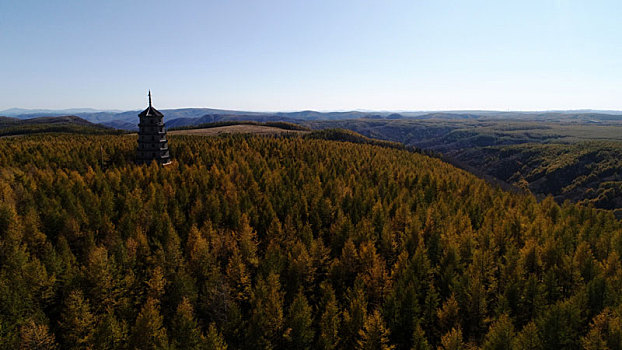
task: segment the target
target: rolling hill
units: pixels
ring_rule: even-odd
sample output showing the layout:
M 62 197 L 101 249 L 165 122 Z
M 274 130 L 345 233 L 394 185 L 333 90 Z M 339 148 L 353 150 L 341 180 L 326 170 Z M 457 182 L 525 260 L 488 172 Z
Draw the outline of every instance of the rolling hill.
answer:
M 398 142 L 441 154 L 445 160 L 508 188 L 512 185 L 531 190 L 540 197 L 552 194 L 560 202 L 567 199 L 604 208 L 616 210 L 622 217 L 621 183 L 616 180 L 622 170 L 619 165 L 605 165 L 613 174 L 595 171 L 601 168 L 603 162 L 611 163 L 611 159 L 595 158 L 594 164 L 588 164 L 580 171 L 570 171 L 554 183 L 532 174 L 535 168 L 548 168 L 556 160 L 552 157 L 540 157 L 540 163 L 534 168 L 524 165 L 534 157 L 534 148 L 547 155 L 551 147 L 538 145 L 571 145 L 590 141 L 622 142 L 622 124 L 620 115 L 597 113 L 593 111 L 519 112 L 488 112 L 484 111 L 413 113 L 336 112 L 324 113 L 312 111 L 281 113 L 258 113 L 207 109 L 187 108 L 165 111 L 167 128 L 190 128 L 210 123 L 227 122 L 233 123 L 247 121 L 266 122 L 283 121 L 317 129 L 330 129 L 339 128 L 351 130 L 371 138 Z M 4 118 L 5 122 L 4 134 L 52 131 L 80 132 L 75 126 L 81 125 L 91 132 L 107 132 L 95 129 L 83 119 L 65 120 L 66 124 L 61 127 L 63 118 L 54 120 L 53 128 L 17 125 L 18 118 Z M 117 129 L 136 130 L 136 110 L 120 113 L 100 112 L 89 114 L 90 118 L 106 120 L 112 116 L 119 118 L 102 124 Z M 520 144 L 531 144 L 522 149 L 530 152 L 514 152 Z M 30 119 L 30 123 L 44 123 L 53 119 Z M 600 154 L 613 154 L 604 148 Z M 509 168 L 518 173 L 508 174 Z M 568 150 L 577 150 L 572 145 Z
M 0 345 L 12 350 L 27 342 L 48 344 L 48 348 L 71 348 L 78 338 L 85 348 L 197 348 L 207 343 L 211 348 L 246 349 L 362 348 L 377 349 L 505 349 L 578 349 L 589 344 L 616 349 L 621 335 L 622 225 L 610 212 L 568 203 L 560 206 L 550 199 L 539 202 L 530 194 L 506 192 L 440 160 L 407 150 L 371 144 L 350 131 L 323 131 L 308 136 L 264 137 L 237 134 L 214 137 L 170 135 L 170 146 L 174 161 L 167 167 L 134 164 L 136 135 L 38 134 L 0 141 Z
M 55 117 L 40 117 L 29 119 L 21 119 L 9 117 L 0 117 L 0 136 L 4 136 L 28 134 L 38 133 L 57 132 L 93 134 L 119 133 L 120 131 L 98 124 L 95 124 L 76 116 L 57 116 Z
M 313 121 L 305 124 L 317 129 L 337 127 L 353 130 L 369 137 L 400 142 L 438 153 L 448 161 L 480 176 L 493 179 L 531 191 L 541 198 L 552 194 L 560 203 L 567 200 L 616 211 L 618 217 L 622 217 L 622 164 L 619 160 L 622 156 L 622 124 L 618 122 L 589 123 L 573 120 L 557 121 L 495 120 L 491 119 L 461 120 L 441 119 L 421 120 L 417 119 L 389 120 L 376 120 L 361 119 L 340 121 Z

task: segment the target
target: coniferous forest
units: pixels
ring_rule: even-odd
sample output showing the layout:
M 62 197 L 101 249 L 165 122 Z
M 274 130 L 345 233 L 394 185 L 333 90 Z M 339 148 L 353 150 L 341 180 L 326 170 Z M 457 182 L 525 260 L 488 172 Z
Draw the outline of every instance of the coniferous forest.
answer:
M 622 225 L 611 212 L 572 204 L 557 205 L 551 198 L 539 202 L 531 195 L 506 192 L 439 160 L 404 149 L 293 136 L 265 137 L 234 135 L 218 137 L 175 136 L 170 139 L 172 166 L 135 166 L 136 137 L 124 135 L 55 135 L 34 135 L 0 139 L 0 348 L 5 349 L 516 349 L 622 349 Z

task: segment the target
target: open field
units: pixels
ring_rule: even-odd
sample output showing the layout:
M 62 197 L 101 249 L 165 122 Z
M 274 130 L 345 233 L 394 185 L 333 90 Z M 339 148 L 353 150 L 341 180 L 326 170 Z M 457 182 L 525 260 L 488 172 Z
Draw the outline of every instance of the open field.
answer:
M 293 130 L 288 130 L 276 127 L 257 125 L 230 125 L 228 126 L 196 129 L 176 130 L 169 131 L 168 134 L 175 135 L 193 135 L 212 136 L 221 134 L 242 133 L 249 133 L 261 135 L 272 135 L 284 133 L 306 134 L 309 131 Z

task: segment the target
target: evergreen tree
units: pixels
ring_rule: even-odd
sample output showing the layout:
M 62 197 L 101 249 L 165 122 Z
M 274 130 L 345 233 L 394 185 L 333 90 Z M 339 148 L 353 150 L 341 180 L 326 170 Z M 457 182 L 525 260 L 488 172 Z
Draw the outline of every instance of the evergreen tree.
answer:
M 622 349 L 622 322 L 621 318 L 609 309 L 606 309 L 594 318 L 591 323 L 589 332 L 581 339 L 582 348 L 591 350 L 600 349 L 605 349 L 618 350 Z
M 518 334 L 514 340 L 513 345 L 516 350 L 539 350 L 544 349 L 540 337 L 538 333 L 538 329 L 534 322 L 531 322 L 526 325 L 523 328 Z
M 510 318 L 504 314 L 499 317 L 497 321 L 492 324 L 488 333 L 483 343 L 482 350 L 496 350 L 511 349 L 513 345 L 512 342 L 515 336 L 514 327 Z
M 203 348 L 206 350 L 227 350 L 227 346 L 222 336 L 218 331 L 214 323 L 212 323 L 209 325 Z
M 312 312 L 311 308 L 308 304 L 307 300 L 302 291 L 299 291 L 290 306 L 286 322 L 286 327 L 288 327 L 286 331 L 287 346 L 290 348 L 299 349 L 310 349 L 314 338 L 314 331 L 312 325 Z
M 283 296 L 280 287 L 278 275 L 271 274 L 264 280 L 260 278 L 251 298 L 251 306 L 250 331 L 249 346 L 260 349 L 271 349 L 276 348 L 283 342 Z
M 466 348 L 464 342 L 463 344 L 463 339 L 462 332 L 459 328 L 457 329 L 455 328 L 441 337 L 441 345 L 438 350 L 462 350 Z
M 38 324 L 31 320 L 21 327 L 20 338 L 21 338 L 20 349 L 25 350 L 50 350 L 57 349 L 57 346 L 54 335 L 50 333 L 48 327 L 44 324 Z
M 148 298 L 141 310 L 137 318 L 133 328 L 133 332 L 130 344 L 133 348 L 138 349 L 152 350 L 157 349 L 166 349 L 168 346 L 168 338 L 163 323 L 163 318 L 160 313 L 158 302 L 152 298 Z
M 100 316 L 100 319 L 93 337 L 93 347 L 97 349 L 105 349 L 109 350 L 118 349 L 126 349 L 128 341 L 127 326 L 125 323 L 119 321 L 112 312 L 108 312 L 105 314 Z
M 439 322 L 441 330 L 444 334 L 452 329 L 460 326 L 459 305 L 453 293 L 448 300 L 444 302 L 442 308 L 438 310 L 437 315 Z
M 411 350 L 431 350 L 432 348 L 429 344 L 427 338 L 426 338 L 423 330 L 419 324 L 418 321 L 415 326 L 415 329 L 413 333 L 413 344 L 411 348 Z
M 248 301 L 251 294 L 251 277 L 247 270 L 247 269 L 237 248 L 235 248 L 228 262 L 226 269 L 226 277 L 232 297 L 235 301 L 240 302 Z
M 389 330 L 385 327 L 383 319 L 378 310 L 374 310 L 372 314 L 366 319 L 363 328 L 359 331 L 360 337 L 357 343 L 357 348 L 363 350 L 389 350 L 394 349 L 394 346 L 389 344 Z
M 75 290 L 70 293 L 66 299 L 65 304 L 65 308 L 62 313 L 60 323 L 61 334 L 65 348 L 70 349 L 81 349 L 86 347 L 91 343 L 95 327 L 95 318 L 90 310 L 90 306 L 80 290 Z
M 340 322 L 340 315 L 338 306 L 334 291 L 328 282 L 323 282 L 320 287 L 322 292 L 322 296 L 321 300 L 322 310 L 319 321 L 319 329 L 317 345 L 317 349 L 331 350 L 337 348 L 340 340 L 339 336 Z
M 360 286 L 355 286 L 355 288 L 348 297 L 349 301 L 349 305 L 343 312 L 342 332 L 340 346 L 351 349 L 355 347 L 358 343 L 360 332 L 364 325 L 367 315 L 367 303 L 364 292 Z
M 146 283 L 147 287 L 147 298 L 151 298 L 158 301 L 161 300 L 164 295 L 167 282 L 163 270 L 160 266 L 156 266 L 155 268 L 151 270 L 149 278 Z
M 84 273 L 87 284 L 87 296 L 92 302 L 96 312 L 100 312 L 104 310 L 108 307 L 112 307 L 115 301 L 115 280 L 111 270 L 113 269 L 113 264 L 108 255 L 108 250 L 104 247 L 95 247 L 90 251 Z
M 568 300 L 563 302 L 559 302 L 552 306 L 537 320 L 536 324 L 538 328 L 542 345 L 545 349 L 554 348 L 578 348 L 580 344 L 580 330 L 583 320 L 580 309 L 576 304 L 577 300 Z
M 194 316 L 194 310 L 191 304 L 187 298 L 183 298 L 181 303 L 178 306 L 174 317 L 172 321 L 170 336 L 172 346 L 177 349 L 200 349 L 201 345 L 204 341 L 203 337 Z
M 246 264 L 253 267 L 257 267 L 259 262 L 257 254 L 257 234 L 250 225 L 250 221 L 247 214 L 243 214 L 240 221 L 240 226 L 238 236 L 240 252 Z

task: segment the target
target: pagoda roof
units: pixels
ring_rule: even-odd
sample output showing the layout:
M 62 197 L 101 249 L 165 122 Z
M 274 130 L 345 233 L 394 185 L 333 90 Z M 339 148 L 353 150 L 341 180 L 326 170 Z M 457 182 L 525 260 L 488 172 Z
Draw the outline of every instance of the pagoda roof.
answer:
M 151 95 L 150 89 L 148 94 L 149 100 L 149 107 L 139 114 L 139 117 L 163 117 L 163 114 L 157 110 L 152 106 Z
M 163 114 L 151 106 L 150 106 L 138 115 L 140 116 L 138 117 L 163 117 Z

